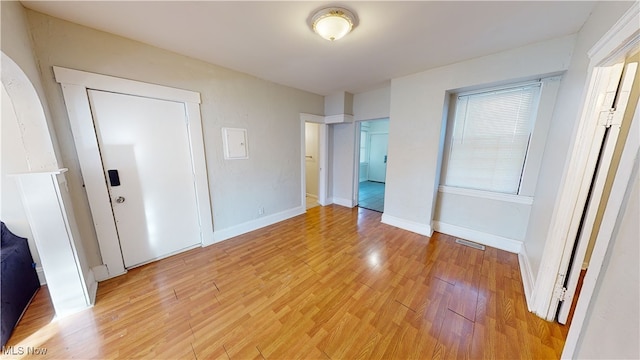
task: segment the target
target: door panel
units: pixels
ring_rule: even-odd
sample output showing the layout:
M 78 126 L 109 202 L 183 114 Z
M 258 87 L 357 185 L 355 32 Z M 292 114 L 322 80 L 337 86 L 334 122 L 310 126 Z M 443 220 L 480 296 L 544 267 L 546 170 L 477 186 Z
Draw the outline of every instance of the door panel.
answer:
M 388 141 L 388 134 L 370 134 L 369 171 L 369 180 L 379 182 L 385 182 L 386 174 L 387 153 Z
M 200 231 L 184 103 L 92 90 L 88 91 L 96 132 L 125 265 L 128 268 L 163 257 L 200 243 Z M 117 170 L 120 185 L 111 184 L 108 174 L 108 170 Z

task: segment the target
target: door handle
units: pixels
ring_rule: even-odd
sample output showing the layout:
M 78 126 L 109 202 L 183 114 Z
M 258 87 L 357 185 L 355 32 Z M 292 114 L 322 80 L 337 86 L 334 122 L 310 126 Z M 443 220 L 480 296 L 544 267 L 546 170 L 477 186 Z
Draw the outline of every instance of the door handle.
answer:
M 121 196 L 120 195 L 117 199 L 116 197 L 116 203 L 123 203 L 125 202 L 125 198 Z
M 386 165 L 387 161 L 387 155 L 385 155 L 384 158 L 384 162 Z

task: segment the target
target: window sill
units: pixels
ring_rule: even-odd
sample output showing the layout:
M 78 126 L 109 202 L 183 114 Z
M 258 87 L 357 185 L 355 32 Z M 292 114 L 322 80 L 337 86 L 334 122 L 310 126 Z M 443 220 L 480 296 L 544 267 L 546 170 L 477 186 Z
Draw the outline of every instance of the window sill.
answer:
M 472 189 L 461 188 L 441 185 L 437 188 L 440 193 L 446 193 L 487 199 L 529 205 L 533 205 L 533 197 L 520 195 L 506 194 L 487 191 Z

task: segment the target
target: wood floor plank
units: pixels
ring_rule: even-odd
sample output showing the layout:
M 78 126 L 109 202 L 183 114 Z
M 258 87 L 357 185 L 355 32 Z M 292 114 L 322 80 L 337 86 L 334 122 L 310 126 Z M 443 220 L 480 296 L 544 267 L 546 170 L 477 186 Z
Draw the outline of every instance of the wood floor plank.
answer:
M 456 244 L 453 237 L 438 233 L 430 238 L 382 224 L 379 213 L 367 210 L 328 206 L 309 209 L 307 214 L 204 248 L 195 249 L 131 270 L 126 275 L 99 283 L 96 306 L 52 322 L 54 314 L 46 287 L 40 290 L 9 341 L 8 346 L 31 346 L 48 349 L 45 358 L 121 359 L 126 358 L 163 359 L 381 359 L 476 358 L 559 358 L 566 335 L 566 327 L 540 319 L 527 311 L 516 255 L 490 248 L 483 251 Z

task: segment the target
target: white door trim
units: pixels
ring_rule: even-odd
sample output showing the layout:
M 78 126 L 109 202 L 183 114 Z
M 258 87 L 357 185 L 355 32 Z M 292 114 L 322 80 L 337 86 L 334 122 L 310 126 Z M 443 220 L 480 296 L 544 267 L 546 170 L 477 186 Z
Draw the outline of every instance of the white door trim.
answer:
M 589 166 L 596 166 L 589 163 L 588 155 L 589 149 L 597 145 L 594 134 L 597 130 L 596 112 L 600 110 L 597 104 L 602 101 L 598 99 L 599 91 L 604 85 L 608 77 L 609 68 L 606 68 L 640 41 L 640 35 L 637 31 L 637 25 L 640 21 L 640 7 L 636 2 L 627 12 L 603 37 L 592 49 L 589 53 L 591 59 L 589 69 L 591 73 L 589 84 L 582 114 L 578 124 L 578 129 L 570 157 L 565 167 L 566 171 L 553 212 L 552 222 L 550 226 L 540 268 L 532 295 L 533 299 L 533 311 L 540 316 L 552 321 L 555 312 L 549 311 L 554 298 L 554 287 L 557 277 L 560 272 L 563 251 L 568 241 L 572 242 L 576 239 L 570 237 L 570 229 L 576 206 L 580 207 L 580 194 L 578 190 L 582 181 L 582 176 Z M 579 313 L 577 309 L 573 319 L 585 319 L 586 309 Z M 591 273 L 597 277 L 600 268 L 593 267 Z M 594 259 L 595 251 L 591 260 L 597 262 L 603 259 Z M 585 294 L 586 299 L 592 294 Z
M 88 98 L 87 88 L 184 103 L 188 127 L 188 131 L 197 203 L 202 245 L 213 244 L 213 226 L 200 111 L 200 93 L 131 80 L 59 67 L 53 67 L 56 80 L 61 85 L 78 157 L 101 253 L 104 264 L 107 268 L 107 278 L 96 279 L 100 281 L 125 273 L 125 269 L 110 201 Z
M 634 176 L 638 171 L 638 159 L 640 155 L 640 104 L 637 104 L 628 135 L 614 179 L 610 195 L 604 213 L 590 262 L 589 270 L 586 274 L 574 314 L 571 326 L 568 333 L 562 355 L 562 359 L 572 359 L 576 357 L 575 351 L 585 325 L 585 318 L 595 291 L 601 270 L 603 267 L 610 242 L 617 230 L 620 221 L 619 216 L 621 210 L 629 199 L 628 191 L 633 187 Z

